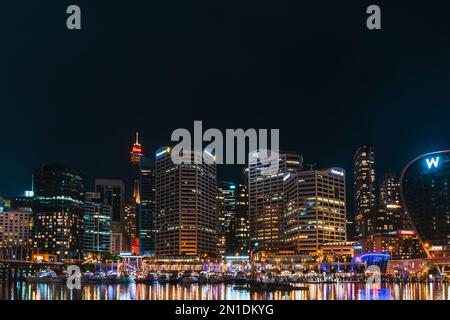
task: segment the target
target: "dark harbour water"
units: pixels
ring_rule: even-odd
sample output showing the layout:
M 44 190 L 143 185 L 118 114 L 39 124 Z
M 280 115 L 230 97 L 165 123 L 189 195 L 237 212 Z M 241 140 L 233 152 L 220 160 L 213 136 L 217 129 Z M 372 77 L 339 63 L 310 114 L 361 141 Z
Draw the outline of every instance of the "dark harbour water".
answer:
M 125 284 L 99 285 L 95 284 L 83 285 L 81 290 L 70 290 L 63 284 L 0 283 L 0 300 L 446 300 L 450 299 L 450 286 L 446 284 L 419 284 L 415 283 L 403 284 L 381 284 L 381 286 L 367 286 L 363 284 L 309 284 L 309 291 L 297 291 L 285 292 L 281 291 L 269 292 L 251 292 L 234 290 L 233 285 L 221 284 L 205 285 L 193 284 L 189 285 L 157 284 L 150 285 L 144 284 Z

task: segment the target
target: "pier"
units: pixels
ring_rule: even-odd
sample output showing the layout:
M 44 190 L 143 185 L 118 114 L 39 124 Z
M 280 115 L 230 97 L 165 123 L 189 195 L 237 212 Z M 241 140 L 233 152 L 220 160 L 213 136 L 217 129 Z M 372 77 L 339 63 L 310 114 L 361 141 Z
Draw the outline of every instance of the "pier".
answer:
M 61 262 L 36 262 L 21 260 L 0 260 L 0 281 L 4 281 L 23 280 L 27 276 L 32 274 L 37 271 L 44 269 L 51 269 L 60 275 L 62 273 L 64 264 Z

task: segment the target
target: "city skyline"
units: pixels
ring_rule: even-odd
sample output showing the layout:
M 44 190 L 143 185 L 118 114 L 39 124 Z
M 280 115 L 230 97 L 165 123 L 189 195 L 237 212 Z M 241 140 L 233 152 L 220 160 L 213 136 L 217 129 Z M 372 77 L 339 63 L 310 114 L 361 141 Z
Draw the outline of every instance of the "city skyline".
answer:
M 331 222 L 330 226 L 336 226 L 336 233 L 322 234 L 323 240 L 316 240 L 315 251 L 323 244 L 357 240 L 362 245 L 364 252 L 387 252 L 398 245 L 389 245 L 375 246 L 382 229 L 398 232 L 397 237 L 410 239 L 415 237 L 407 231 L 415 229 L 403 214 L 400 198 L 400 189 L 399 174 L 376 171 L 376 156 L 372 146 L 360 146 L 354 154 L 354 176 L 361 177 L 355 180 L 353 193 L 358 195 L 354 205 L 357 211 L 360 206 L 363 213 L 355 217 L 348 213 L 352 205 L 348 205 L 348 176 L 344 170 L 338 167 L 326 168 L 303 164 L 303 155 L 295 152 L 281 152 L 279 156 L 280 167 L 275 176 L 259 177 L 259 162 L 250 165 L 246 171 L 247 181 L 240 180 L 229 182 L 217 179 L 215 163 L 214 166 L 214 178 L 217 197 L 214 195 L 207 201 L 216 202 L 214 211 L 221 226 L 216 232 L 218 258 L 231 253 L 227 245 L 230 240 L 230 221 L 224 218 L 219 199 L 225 195 L 223 186 L 230 184 L 234 190 L 241 181 L 249 187 L 248 222 L 249 234 L 248 245 L 250 250 L 262 249 L 274 252 L 285 251 L 290 248 L 288 243 L 298 242 L 301 238 L 295 231 L 302 222 L 292 215 L 301 208 L 300 204 L 313 195 L 310 188 L 315 186 L 317 196 L 341 203 L 338 207 L 326 209 L 312 205 L 308 210 L 316 210 L 322 217 L 324 223 Z M 154 255 L 156 246 L 156 236 L 161 230 L 156 222 L 161 220 L 154 190 L 161 189 L 161 184 L 155 185 L 155 177 L 158 165 L 164 153 L 167 168 L 186 170 L 174 164 L 170 158 L 171 147 L 162 147 L 154 152 L 153 159 L 144 155 L 145 146 L 139 143 L 137 131 L 130 155 L 131 175 L 133 179 L 128 187 L 133 191 L 125 198 L 127 188 L 121 180 L 101 179 L 95 178 L 95 189 L 85 186 L 81 169 L 58 165 L 46 165 L 34 169 L 32 194 L 23 193 L 12 198 L 13 209 L 25 207 L 52 212 L 55 206 L 48 206 L 47 197 L 51 195 L 59 195 L 57 177 L 68 177 L 67 181 L 62 183 L 63 197 L 69 196 L 68 201 L 75 201 L 77 206 L 85 199 L 85 224 L 94 218 L 90 212 L 92 207 L 101 203 L 108 205 L 110 218 L 104 228 L 109 228 L 109 237 L 113 238 L 113 234 L 121 234 L 121 247 L 135 254 L 144 253 Z M 304 187 L 303 193 L 292 193 L 292 182 L 302 177 L 307 178 L 314 184 Z M 271 199 L 279 199 L 273 202 L 275 209 L 266 210 L 267 203 L 256 203 L 255 193 Z M 333 191 L 325 192 L 319 191 L 327 188 L 336 189 L 335 178 L 341 178 L 340 192 Z M 334 212 L 339 207 L 340 214 L 332 213 L 336 216 L 328 221 L 327 212 Z M 182 204 L 171 201 L 166 204 L 166 209 Z M 320 177 L 321 185 L 311 179 L 311 175 Z M 227 214 L 236 215 L 237 206 Z M 330 184 L 321 179 L 329 175 Z M 280 224 L 288 223 L 286 229 L 280 229 Z M 435 158 L 428 166 L 438 165 Z M 56 176 L 50 176 L 51 170 L 56 170 Z M 233 193 L 233 201 L 237 201 L 238 195 Z M 94 209 L 102 217 L 102 209 Z M 81 238 L 92 239 L 92 236 L 82 235 Z M 295 228 L 293 233 L 289 229 L 288 224 Z M 257 222 L 264 216 L 265 223 Z M 419 253 L 408 253 L 408 257 L 416 255 Z M 266 247 L 266 234 L 270 239 Z M 89 232 L 94 232 L 93 227 L 88 227 Z M 407 248 L 415 245 L 404 243 Z M 185 197 L 191 192 L 185 189 Z M 58 207 L 68 205 L 54 203 Z M 34 222 L 34 228 L 38 227 L 39 223 Z M 271 193 L 264 194 L 269 187 Z M 241 166 L 241 175 L 243 170 L 247 166 Z M 204 214 L 211 214 L 208 208 Z M 267 216 L 271 222 L 267 225 Z M 393 237 L 386 233 L 384 237 Z M 98 198 L 94 203 L 91 198 Z M 290 210 L 286 211 L 288 202 Z M 290 196 L 294 201 L 288 201 Z M 205 210 L 202 206 L 199 210 Z
M 97 180 L 102 180 L 121 181 L 125 182 L 124 188 L 126 199 L 131 200 L 135 191 L 133 185 L 135 184 L 133 170 L 129 168 L 130 155 L 128 154 L 127 160 L 119 166 L 118 172 L 125 172 L 123 176 L 113 173 L 108 176 L 88 175 L 86 169 L 70 165 L 69 163 L 52 162 L 42 163 L 36 167 L 49 164 L 60 165 L 65 165 L 80 170 L 80 174 L 83 176 L 87 191 L 95 191 L 97 184 Z M 299 150 L 290 150 L 290 152 L 295 152 L 300 154 L 303 162 L 303 166 L 308 167 L 312 166 L 316 169 L 324 169 L 334 167 L 342 168 L 349 173 L 353 172 L 355 150 L 360 147 L 370 145 L 368 144 L 362 144 L 355 147 L 353 151 L 349 154 L 350 164 L 345 165 L 329 159 L 324 159 L 324 163 L 335 163 L 331 166 L 327 166 L 312 159 Z M 217 164 L 217 176 L 219 180 L 231 181 L 235 183 L 239 183 L 242 170 L 249 164 L 243 165 L 235 165 Z M 392 170 L 384 171 L 379 168 L 385 166 L 380 160 L 377 152 L 375 168 L 376 174 L 375 192 L 378 188 L 378 180 L 382 178 L 385 174 L 393 174 L 399 176 L 407 163 L 419 154 L 414 155 L 397 171 Z M 22 187 L 18 187 L 19 192 L 10 194 L 0 192 L 0 198 L 10 198 L 23 195 L 27 191 L 32 190 L 33 172 L 34 167 L 25 171 L 31 171 L 28 178 L 29 184 L 25 183 Z M 354 179 L 354 174 L 348 174 L 345 176 L 346 182 L 346 202 L 351 204 L 355 201 L 353 189 Z M 160 146 L 154 149 L 149 148 L 145 143 L 140 144 L 145 146 L 145 150 L 141 156 L 146 161 L 153 161 L 156 153 Z M 347 205 L 347 217 L 355 219 L 355 206 L 353 205 Z M 130 145 L 136 138 L 137 131 L 132 135 L 133 139 L 129 141 L 126 151 L 130 149 Z M 430 150 L 434 152 L 442 150 Z M 371 148 L 377 150 L 373 145 Z M 124 155 L 127 156 L 125 149 Z M 303 160 L 305 158 L 311 161 Z M 169 144 L 174 144 L 174 141 Z

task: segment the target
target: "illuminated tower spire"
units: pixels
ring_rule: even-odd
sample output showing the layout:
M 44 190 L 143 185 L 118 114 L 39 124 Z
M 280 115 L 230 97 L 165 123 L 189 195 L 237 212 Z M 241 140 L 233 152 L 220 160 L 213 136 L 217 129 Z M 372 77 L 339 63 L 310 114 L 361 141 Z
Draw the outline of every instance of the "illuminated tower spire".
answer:
M 141 159 L 143 155 L 142 151 L 142 147 L 138 140 L 139 136 L 139 134 L 140 133 L 136 132 L 136 140 L 132 147 L 130 154 L 130 160 L 132 164 L 133 165 L 139 167 L 141 160 Z
M 142 151 L 142 147 L 140 143 L 139 142 L 139 134 L 140 133 L 136 132 L 136 138 L 135 142 L 132 147 L 130 154 L 130 161 L 132 165 L 134 168 L 134 177 L 133 196 L 135 203 L 138 204 L 140 203 L 139 176 L 140 172 L 141 159 L 143 155 Z

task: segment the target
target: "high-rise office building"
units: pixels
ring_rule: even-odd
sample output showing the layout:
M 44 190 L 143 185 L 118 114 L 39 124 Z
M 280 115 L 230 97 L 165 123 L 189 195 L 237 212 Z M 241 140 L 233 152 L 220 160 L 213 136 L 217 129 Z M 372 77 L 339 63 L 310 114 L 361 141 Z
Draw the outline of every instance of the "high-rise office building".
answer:
M 241 183 L 238 185 L 236 197 L 236 213 L 231 221 L 230 232 L 227 238 L 227 255 L 249 255 L 249 214 L 248 191 L 248 168 L 246 168 L 243 173 Z
M 110 249 L 111 253 L 118 254 L 125 248 L 130 247 L 124 241 L 122 222 L 124 218 L 125 210 L 125 186 L 123 180 L 113 179 L 95 179 L 95 192 L 100 194 L 100 202 L 106 204 L 112 207 L 111 218 L 111 232 L 113 236 Z M 122 241 L 123 243 L 117 243 L 118 240 Z
M 100 201 L 111 206 L 112 210 L 111 222 L 119 224 L 123 214 L 125 198 L 125 186 L 122 180 L 112 179 L 95 179 L 95 192 L 100 194 Z
M 343 169 L 337 168 L 329 169 L 304 171 L 298 173 L 288 174 L 284 177 L 285 190 L 285 212 L 284 241 L 285 249 L 299 254 L 314 255 L 318 254 L 319 248 L 323 245 L 329 243 L 342 242 L 346 242 L 346 204 L 345 181 L 345 173 Z
M 225 256 L 227 249 L 227 239 L 229 239 L 231 223 L 234 218 L 236 209 L 236 184 L 231 182 L 223 181 L 219 181 L 218 184 L 217 207 L 218 227 L 218 252 L 221 257 Z
M 383 206 L 390 207 L 394 208 L 401 207 L 400 190 L 400 183 L 398 179 L 395 174 L 389 173 L 383 176 L 380 182 L 380 202 Z
M 33 245 L 38 253 L 44 253 L 55 256 L 60 261 L 64 261 L 67 259 L 80 259 L 82 251 L 82 229 L 83 217 L 84 183 L 80 171 L 75 169 L 60 165 L 48 165 L 34 169 L 34 189 L 35 195 L 32 233 L 33 239 Z
M 112 207 L 106 203 L 102 203 L 100 193 L 92 193 L 88 192 L 85 194 L 84 213 L 83 220 L 84 224 L 83 235 L 83 247 L 84 253 L 91 252 L 99 253 L 100 252 L 109 252 L 111 241 L 111 225 Z
M 156 233 L 157 232 L 155 222 L 156 218 L 155 195 L 155 173 L 154 164 L 149 158 L 142 157 L 139 175 L 140 175 L 140 202 L 137 220 L 137 231 L 140 247 L 140 253 L 144 255 L 155 255 Z
M 254 250 L 259 249 L 271 253 L 275 253 L 283 249 L 282 240 L 283 236 L 284 200 L 284 189 L 283 179 L 286 174 L 298 172 L 302 167 L 302 157 L 297 153 L 280 153 L 278 170 L 269 175 L 263 175 L 261 169 L 266 167 L 258 158 L 249 165 L 248 189 L 249 199 L 250 246 L 250 250 Z
M 354 190 L 355 212 L 355 230 L 357 239 L 363 239 L 367 234 L 366 216 L 376 207 L 376 197 L 375 174 L 375 159 L 373 146 L 360 146 L 354 154 L 353 162 L 354 160 Z
M 381 207 L 385 209 L 386 214 L 387 218 L 386 218 L 392 226 L 392 230 L 401 230 L 410 229 L 411 225 L 404 209 L 401 203 L 400 190 L 400 182 L 398 178 L 395 174 L 390 173 L 384 175 L 381 180 L 379 189 L 380 193 L 379 202 Z
M 132 239 L 137 238 L 137 226 L 136 209 L 137 209 L 135 201 L 129 201 L 125 203 L 124 210 L 124 215 L 122 221 L 122 230 L 124 243 L 123 246 L 124 250 L 131 251 L 132 244 Z
M 401 180 L 401 194 L 403 203 L 417 231 L 428 257 L 450 256 L 450 150 L 421 155 L 409 163 L 402 172 Z
M 217 226 L 216 203 L 217 188 L 216 177 L 216 165 L 204 162 L 201 152 L 183 150 L 184 156 L 191 158 L 191 164 L 174 164 L 171 159 L 171 150 L 168 146 L 156 151 L 156 223 L 158 231 L 156 238 L 156 256 L 161 257 L 186 257 L 208 259 L 217 257 Z
M 15 259 L 26 260 L 30 252 L 30 234 L 32 223 L 32 212 L 30 208 L 22 208 L 20 209 L 0 211 L 0 257 L 4 259 Z

